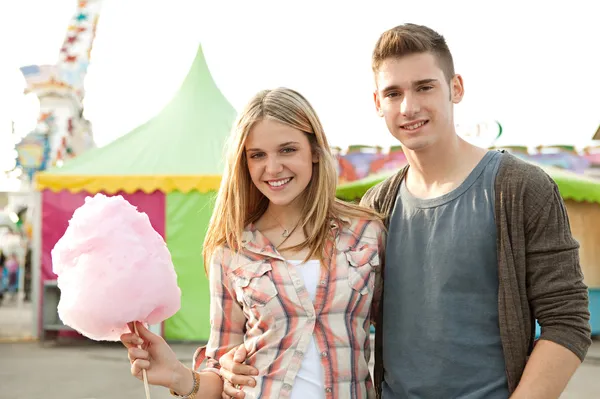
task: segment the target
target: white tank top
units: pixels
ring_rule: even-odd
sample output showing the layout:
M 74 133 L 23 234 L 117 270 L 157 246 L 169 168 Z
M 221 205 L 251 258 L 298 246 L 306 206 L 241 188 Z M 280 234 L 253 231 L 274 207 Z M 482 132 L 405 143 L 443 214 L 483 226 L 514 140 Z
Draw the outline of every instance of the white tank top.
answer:
M 324 386 L 324 374 L 318 350 L 313 335 L 310 340 L 308 347 L 297 375 L 291 393 L 290 399 L 325 399 Z M 309 294 L 312 301 L 314 302 L 317 287 L 320 276 L 320 262 L 317 260 L 310 260 L 305 263 L 299 260 L 289 260 L 288 262 L 293 265 L 303 278 L 305 286 Z

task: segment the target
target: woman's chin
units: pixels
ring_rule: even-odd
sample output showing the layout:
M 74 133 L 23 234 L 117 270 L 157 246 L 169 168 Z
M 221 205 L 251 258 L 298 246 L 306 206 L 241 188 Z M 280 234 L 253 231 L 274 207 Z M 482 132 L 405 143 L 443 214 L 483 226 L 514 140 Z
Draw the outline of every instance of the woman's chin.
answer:
M 300 195 L 291 195 L 291 193 L 274 193 L 263 193 L 267 198 L 269 200 L 270 204 L 274 205 L 278 207 L 286 207 L 290 206 L 294 204 L 298 201 Z

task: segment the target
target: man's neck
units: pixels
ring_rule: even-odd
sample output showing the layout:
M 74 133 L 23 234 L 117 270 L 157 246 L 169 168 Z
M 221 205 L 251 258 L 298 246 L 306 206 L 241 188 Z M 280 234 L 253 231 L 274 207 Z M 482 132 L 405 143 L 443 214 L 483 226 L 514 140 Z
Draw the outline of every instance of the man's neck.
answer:
M 410 167 L 406 177 L 408 190 L 414 195 L 423 198 L 431 198 L 446 194 L 460 185 L 475 167 L 486 153 L 484 149 L 471 145 L 456 135 L 452 135 L 449 139 L 422 150 L 414 151 L 407 150 L 406 155 Z

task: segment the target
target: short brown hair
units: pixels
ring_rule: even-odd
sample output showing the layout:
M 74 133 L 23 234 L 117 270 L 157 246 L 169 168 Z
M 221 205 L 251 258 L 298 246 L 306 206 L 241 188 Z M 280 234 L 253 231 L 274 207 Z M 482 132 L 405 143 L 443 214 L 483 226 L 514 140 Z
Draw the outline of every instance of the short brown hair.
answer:
M 372 55 L 372 68 L 374 73 L 377 73 L 383 62 L 390 58 L 400 58 L 407 55 L 425 53 L 432 53 L 436 58 L 448 82 L 455 76 L 454 65 L 452 56 L 444 37 L 429 27 L 409 23 L 400 25 L 386 31 L 382 34 L 377 42 Z

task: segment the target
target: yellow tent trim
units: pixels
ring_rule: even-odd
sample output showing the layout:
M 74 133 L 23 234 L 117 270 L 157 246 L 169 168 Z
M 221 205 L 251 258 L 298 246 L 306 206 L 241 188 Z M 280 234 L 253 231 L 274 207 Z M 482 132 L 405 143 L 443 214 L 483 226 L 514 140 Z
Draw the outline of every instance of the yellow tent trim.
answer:
M 129 194 L 138 191 L 149 193 L 156 191 L 167 193 L 177 191 L 185 193 L 196 191 L 203 193 L 218 190 L 221 179 L 221 175 L 133 175 L 129 176 L 125 175 L 116 176 L 108 175 L 69 175 L 38 173 L 36 177 L 36 189 L 40 191 L 46 189 L 56 192 L 64 190 L 74 193 L 86 191 L 92 194 L 102 192 L 113 194 L 121 191 Z

